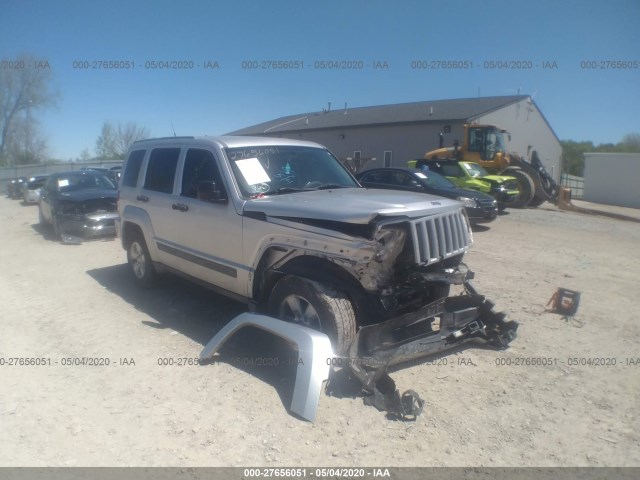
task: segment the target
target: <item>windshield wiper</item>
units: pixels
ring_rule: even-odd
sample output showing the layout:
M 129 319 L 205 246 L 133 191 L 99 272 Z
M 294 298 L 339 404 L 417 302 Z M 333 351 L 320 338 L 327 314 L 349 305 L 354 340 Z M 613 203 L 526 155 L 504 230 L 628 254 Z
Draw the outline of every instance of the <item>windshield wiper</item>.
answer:
M 335 184 L 336 183 L 327 183 L 319 186 L 315 188 L 317 190 L 321 190 L 337 188 L 350 188 L 351 186 Z
M 266 192 L 262 195 L 272 195 L 285 193 L 289 193 L 302 192 L 306 190 L 304 189 L 289 187 L 280 187 L 280 188 Z

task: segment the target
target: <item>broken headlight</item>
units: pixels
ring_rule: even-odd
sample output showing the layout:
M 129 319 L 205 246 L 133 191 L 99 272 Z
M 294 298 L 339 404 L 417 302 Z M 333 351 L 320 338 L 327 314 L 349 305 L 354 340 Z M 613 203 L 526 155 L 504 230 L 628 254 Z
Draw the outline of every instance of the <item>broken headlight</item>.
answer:
M 406 234 L 404 229 L 396 227 L 386 227 L 378 230 L 373 238 L 376 242 L 376 250 L 375 261 L 382 263 L 388 261 L 393 262 L 401 252 L 405 242 Z
M 465 207 L 470 208 L 477 208 L 478 206 L 477 202 L 474 198 L 464 197 L 460 196 L 455 199 L 463 203 Z

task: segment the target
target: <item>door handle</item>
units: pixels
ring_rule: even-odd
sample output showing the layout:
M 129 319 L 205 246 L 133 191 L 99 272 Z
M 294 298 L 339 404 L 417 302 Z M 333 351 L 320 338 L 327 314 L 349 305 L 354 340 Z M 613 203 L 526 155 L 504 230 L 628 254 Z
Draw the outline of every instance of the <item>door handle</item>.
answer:
M 149 197 L 148 197 L 144 195 L 138 195 L 136 198 L 138 201 L 147 202 L 149 201 Z
M 172 209 L 181 211 L 185 212 L 188 211 L 189 206 L 184 204 L 178 203 L 174 204 L 172 204 Z

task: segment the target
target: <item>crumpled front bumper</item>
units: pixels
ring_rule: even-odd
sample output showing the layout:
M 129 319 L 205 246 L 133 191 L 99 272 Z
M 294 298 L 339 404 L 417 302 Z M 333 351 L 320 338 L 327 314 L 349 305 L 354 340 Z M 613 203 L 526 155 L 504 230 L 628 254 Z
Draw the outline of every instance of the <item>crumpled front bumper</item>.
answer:
M 420 309 L 378 324 L 362 327 L 358 332 L 349 350 L 349 356 L 359 360 L 349 364 L 354 374 L 367 389 L 374 390 L 376 380 L 391 366 L 435 354 L 477 338 L 481 339 L 498 348 L 506 348 L 510 342 L 516 338 L 518 323 L 514 321 L 505 321 L 506 314 L 493 311 L 494 304 L 483 296 L 479 295 L 469 280 L 463 283 L 466 291 L 464 295 L 442 298 L 425 306 Z
M 116 231 L 115 226 L 115 221 L 119 216 L 118 212 L 99 212 L 87 214 L 60 214 L 58 218 L 60 228 L 63 234 L 76 235 L 86 238 L 98 236 L 115 235 Z

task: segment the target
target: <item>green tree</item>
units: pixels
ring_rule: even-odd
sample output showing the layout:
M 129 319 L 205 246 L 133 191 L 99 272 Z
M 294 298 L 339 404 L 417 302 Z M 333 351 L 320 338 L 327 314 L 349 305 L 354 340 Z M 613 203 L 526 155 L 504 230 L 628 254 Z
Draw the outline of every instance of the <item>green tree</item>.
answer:
M 571 140 L 561 140 L 563 155 L 564 167 L 564 171 L 572 175 L 582 176 L 584 172 L 584 153 L 589 152 L 612 152 L 616 153 L 629 152 L 633 153 L 640 152 L 640 133 L 629 133 L 624 136 L 620 142 L 616 144 L 610 143 L 594 145 L 592 141 L 582 141 L 578 142 Z

